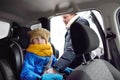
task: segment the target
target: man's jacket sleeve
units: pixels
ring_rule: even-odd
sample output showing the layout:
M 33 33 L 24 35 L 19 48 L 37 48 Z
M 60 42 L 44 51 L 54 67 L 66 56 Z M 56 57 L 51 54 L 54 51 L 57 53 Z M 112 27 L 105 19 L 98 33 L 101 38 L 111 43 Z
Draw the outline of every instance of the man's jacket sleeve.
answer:
M 75 58 L 76 54 L 75 55 L 72 45 L 71 40 L 70 38 L 67 44 L 67 48 L 66 46 L 63 54 L 59 59 L 54 65 L 53 67 L 57 69 L 58 71 L 58 68 L 61 72 L 62 71 L 72 63 L 72 62 Z

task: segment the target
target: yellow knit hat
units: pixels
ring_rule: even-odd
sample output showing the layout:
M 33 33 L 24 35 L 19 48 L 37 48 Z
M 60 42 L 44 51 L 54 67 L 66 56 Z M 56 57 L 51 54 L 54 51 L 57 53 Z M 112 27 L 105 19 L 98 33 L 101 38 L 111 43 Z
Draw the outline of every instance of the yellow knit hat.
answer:
M 39 36 L 45 39 L 46 43 L 48 42 L 50 36 L 50 32 L 46 29 L 42 28 L 37 28 L 33 30 L 28 32 L 28 33 L 30 36 L 30 41 L 31 43 L 33 39 L 37 36 Z

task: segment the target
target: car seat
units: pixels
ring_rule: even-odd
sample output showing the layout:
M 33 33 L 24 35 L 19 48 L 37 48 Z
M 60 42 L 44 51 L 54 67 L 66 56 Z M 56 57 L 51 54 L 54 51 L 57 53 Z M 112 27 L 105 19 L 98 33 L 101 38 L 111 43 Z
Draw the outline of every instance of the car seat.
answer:
M 23 53 L 22 49 L 18 43 L 14 41 L 7 38 L 3 38 L 5 39 L 1 39 L 0 42 L 0 53 L 1 51 L 0 58 L 0 72 L 3 72 L 1 73 L 4 79 L 2 80 L 15 80 L 15 79 L 19 80 L 19 76 L 23 62 Z
M 1 76 L 0 80 L 17 80 L 15 79 L 19 80 L 20 78 L 19 76 L 20 74 L 23 62 L 23 57 L 24 59 L 23 55 L 24 51 L 23 49 L 27 47 L 29 43 L 28 40 L 29 40 L 29 36 L 27 35 L 27 31 L 31 31 L 29 30 L 31 29 L 27 28 L 21 27 L 23 28 L 17 28 L 11 29 L 9 35 L 6 37 L 2 39 L 0 39 L 0 53 L 1 51 L 0 58 L 0 70 L 1 74 L 0 76 Z
M 25 50 L 28 46 L 30 43 L 29 39 L 30 41 L 30 36 L 28 35 L 28 31 L 31 31 L 31 29 L 26 27 L 21 27 L 17 28 L 14 28 L 13 30 L 12 39 L 19 43 L 23 50 Z
M 85 56 L 85 54 L 87 54 L 91 52 L 92 50 L 96 49 L 99 45 L 99 40 L 97 34 L 90 28 L 85 25 L 76 23 L 72 25 L 74 25 L 75 26 L 70 28 L 71 30 L 71 37 L 74 50 L 77 56 L 78 55 L 83 55 L 83 63 L 76 68 L 66 79 L 67 80 L 120 80 L 120 72 L 112 65 L 108 62 L 104 60 L 100 59 L 95 59 L 86 61 Z

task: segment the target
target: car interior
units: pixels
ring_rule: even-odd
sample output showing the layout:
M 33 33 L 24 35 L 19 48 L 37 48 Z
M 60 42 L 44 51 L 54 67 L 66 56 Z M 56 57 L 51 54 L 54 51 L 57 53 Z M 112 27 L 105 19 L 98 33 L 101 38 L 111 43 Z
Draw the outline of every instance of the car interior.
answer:
M 31 30 L 31 26 L 35 24 L 41 24 L 43 28 L 45 28 L 50 31 L 51 31 L 51 19 L 54 17 L 63 15 L 69 13 L 74 13 L 86 11 L 90 11 L 90 17 L 96 26 L 100 35 L 103 45 L 104 54 L 101 58 L 97 57 L 88 59 L 86 55 L 91 54 L 93 50 L 97 49 L 100 45 L 100 41 L 96 32 L 91 28 L 82 24 L 75 24 L 76 27 L 71 27 L 71 35 L 73 47 L 76 54 L 78 54 L 82 55 L 83 60 L 81 65 L 77 66 L 71 74 L 67 76 L 64 80 L 120 80 L 120 29 L 119 24 L 120 26 L 120 1 L 118 0 L 52 0 L 48 1 L 44 0 L 35 0 L 37 1 L 31 0 L 0 0 L 0 37 L 3 33 L 4 35 L 4 30 L 7 30 L 7 35 L 4 37 L 0 38 L 0 80 L 20 80 L 20 74 L 22 66 L 24 59 L 25 49 L 28 47 L 29 43 L 29 36 L 27 32 Z M 100 18 L 99 18 L 95 15 L 93 10 L 95 10 L 99 12 L 102 17 L 103 20 L 104 30 L 103 30 L 99 21 Z M 51 43 L 53 50 L 54 55 L 59 59 L 59 55 L 60 55 L 59 51 L 53 43 Z M 1 22 L 5 22 L 9 23 L 9 27 L 6 29 L 2 29 L 7 26 L 5 26 L 1 25 Z M 49 41 L 51 42 L 51 38 Z

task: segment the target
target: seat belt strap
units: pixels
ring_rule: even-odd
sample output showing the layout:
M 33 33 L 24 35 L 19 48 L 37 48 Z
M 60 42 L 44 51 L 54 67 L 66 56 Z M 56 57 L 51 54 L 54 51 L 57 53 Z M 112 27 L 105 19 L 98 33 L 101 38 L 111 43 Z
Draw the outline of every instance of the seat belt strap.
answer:
M 110 52 L 112 57 L 113 58 L 112 63 L 119 71 L 120 69 L 120 57 L 119 59 L 120 55 L 115 42 L 116 35 L 114 33 L 110 32 L 109 31 L 107 35 L 108 43 L 110 48 Z
M 52 54 L 48 63 L 47 63 L 45 67 L 43 72 L 50 68 L 52 64 L 53 58 Z

